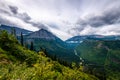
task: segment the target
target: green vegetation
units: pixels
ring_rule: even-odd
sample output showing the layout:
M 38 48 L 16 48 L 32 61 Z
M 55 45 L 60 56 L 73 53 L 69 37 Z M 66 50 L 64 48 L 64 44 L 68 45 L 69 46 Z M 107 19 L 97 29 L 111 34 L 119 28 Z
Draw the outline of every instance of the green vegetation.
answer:
M 120 64 L 120 42 L 119 40 L 113 41 L 105 41 L 91 40 L 87 40 L 85 41 L 76 48 L 77 52 L 78 52 L 79 56 L 83 58 L 85 62 L 84 63 L 84 69 L 85 67 L 84 71 L 88 73 L 92 74 L 98 77 L 103 80 L 120 80 L 120 66 L 119 68 Z
M 106 60 L 107 52 L 106 48 L 104 47 L 103 46 L 102 41 L 86 40 L 88 41 L 85 41 L 76 48 L 76 49 L 78 53 L 79 56 L 80 54 L 80 58 L 81 57 L 87 61 L 88 62 L 93 63 L 91 64 L 103 65 L 105 60 Z
M 30 49 L 31 47 L 31 42 L 33 42 L 34 46 L 34 50 L 37 51 L 41 50 L 41 48 L 46 49 L 47 55 L 48 56 L 52 58 L 56 57 L 56 58 L 66 62 L 69 64 L 73 62 L 77 62 L 76 63 L 80 62 L 79 57 L 75 55 L 74 54 L 74 50 L 66 48 L 63 42 L 56 41 L 52 40 L 48 40 L 37 38 L 25 38 L 24 36 L 24 42 L 27 42 Z
M 23 35 L 21 31 L 21 40 L 20 40 L 22 47 L 24 43 L 23 39 Z
M 76 68 L 75 63 L 72 65 L 73 69 L 66 67 L 61 64 L 60 64 L 56 61 L 54 61 L 47 57 L 46 56 L 44 53 L 44 52 L 41 51 L 37 53 L 29 50 L 19 44 L 19 43 L 13 35 L 9 35 L 6 31 L 0 31 L 0 80 L 98 80 L 97 78 L 92 75 L 82 72 L 83 69 L 81 65 L 80 68 Z

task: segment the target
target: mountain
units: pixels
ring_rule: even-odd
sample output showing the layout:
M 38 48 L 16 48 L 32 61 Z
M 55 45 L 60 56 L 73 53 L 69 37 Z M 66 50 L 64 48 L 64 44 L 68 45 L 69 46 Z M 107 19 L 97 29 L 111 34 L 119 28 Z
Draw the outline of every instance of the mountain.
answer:
M 75 36 L 71 38 L 67 40 L 66 39 L 66 43 L 80 43 L 88 37 L 86 36 Z
M 86 62 L 87 63 L 91 63 L 101 65 L 103 65 L 106 58 L 107 52 L 107 47 L 106 49 L 104 45 L 103 47 L 103 41 L 89 40 L 84 40 L 86 41 L 82 41 L 84 42 L 80 44 L 76 47 L 76 50 L 79 56 L 83 58 Z
M 98 78 L 92 75 L 84 73 L 85 72 L 81 71 L 74 66 L 72 67 L 76 69 L 74 69 L 65 66 L 61 64 L 57 61 L 54 61 L 50 58 L 45 56 L 45 53 L 41 51 L 37 53 L 38 52 L 31 51 L 23 46 L 20 45 L 15 37 L 9 34 L 5 31 L 0 30 L 0 80 L 33 80 L 85 80 L 99 80 Z M 80 69 L 82 70 L 81 67 Z
M 78 55 L 84 60 L 84 64 L 86 68 L 85 71 L 87 71 L 93 74 L 99 76 L 97 77 L 102 77 L 101 79 L 103 80 L 108 78 L 109 77 L 113 77 L 114 80 L 115 76 L 118 77 L 118 76 L 120 69 L 119 64 L 120 66 L 120 40 L 111 40 L 105 41 L 107 40 L 103 41 L 105 40 L 86 40 L 84 41 L 83 41 L 80 45 L 75 48 L 77 49 L 75 49 Z M 114 76 L 112 75 L 113 73 L 114 75 Z M 119 80 L 118 78 L 117 80 Z
M 105 59 L 111 59 L 109 60 L 113 62 L 110 62 L 114 64 L 119 64 L 120 62 L 120 40 L 108 41 L 101 41 L 91 40 L 87 40 L 85 41 L 78 46 L 77 45 L 76 50 L 79 56 L 83 58 L 86 62 L 87 63 L 88 63 L 99 65 L 103 65 L 108 63 L 104 62 L 107 60 Z M 120 71 L 120 68 L 116 68 L 119 69 Z
M 101 40 L 105 37 L 101 35 L 84 35 L 82 36 L 75 36 L 71 38 L 69 38 L 69 39 L 65 41 L 71 48 L 75 48 L 76 47 L 81 43 L 86 40 Z
M 73 49 L 81 43 L 88 37 L 84 36 L 75 36 L 71 38 L 70 38 L 65 41 L 66 43 L 69 48 Z
M 13 28 L 14 29 L 15 29 L 17 36 L 20 36 L 21 32 L 25 35 L 26 35 L 32 32 L 32 31 L 27 30 L 15 27 L 11 26 L 5 25 L 2 24 L 0 27 L 1 30 L 5 30 L 9 32 L 7 33 L 11 33 Z
M 48 56 L 52 57 L 56 57 L 58 59 L 62 59 L 60 60 L 67 61 L 69 63 L 73 62 L 77 62 L 81 61 L 78 59 L 80 58 L 75 55 L 73 50 L 72 49 L 68 49 L 66 46 L 66 43 L 56 36 L 50 32 L 44 29 L 40 29 L 40 30 L 29 34 L 24 36 L 25 40 L 25 43 L 29 44 L 28 45 L 28 47 L 30 47 L 30 43 L 33 42 L 34 44 L 34 49 L 37 51 L 39 51 L 41 48 L 46 50 L 48 54 Z
M 44 29 L 40 29 L 40 30 L 27 35 L 26 38 L 37 38 L 47 40 L 58 40 L 62 41 L 62 40 L 54 35 L 50 32 Z
M 98 35 L 86 35 L 82 36 L 75 36 L 71 38 L 70 37 L 67 41 L 66 39 L 66 43 L 72 43 L 70 44 L 74 43 L 72 44 L 76 43 L 79 43 L 83 42 L 83 41 L 88 39 L 91 40 L 120 40 L 120 35 L 112 35 L 108 36 Z
M 107 36 L 99 35 L 91 35 L 87 37 L 87 39 L 96 40 L 110 40 L 108 41 L 115 40 L 120 40 L 120 35 L 111 35 Z
M 25 38 L 26 42 L 30 43 L 30 42 L 33 42 L 36 48 L 38 48 L 37 46 L 41 45 L 43 43 L 44 44 L 47 42 L 47 43 L 49 43 L 49 44 L 55 44 L 56 45 L 56 44 L 59 44 L 61 47 L 64 47 L 64 44 L 65 44 L 61 39 L 54 35 L 54 34 L 52 34 L 52 33 L 44 29 L 40 29 L 39 31 L 34 32 L 24 36 L 24 37 Z M 48 46 L 47 44 L 46 46 Z M 40 43 L 42 43 L 40 44 Z M 49 42 L 50 42 L 50 43 Z M 44 46 L 44 45 L 43 45 Z M 39 48 L 40 48 L 40 47 Z M 38 49 L 37 49 L 38 50 Z

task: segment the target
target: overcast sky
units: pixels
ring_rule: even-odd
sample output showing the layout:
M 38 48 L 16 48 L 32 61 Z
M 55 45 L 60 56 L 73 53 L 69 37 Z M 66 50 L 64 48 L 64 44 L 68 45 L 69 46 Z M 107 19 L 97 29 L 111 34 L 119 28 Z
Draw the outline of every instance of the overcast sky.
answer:
M 82 35 L 91 35 L 95 34 L 104 35 L 120 35 L 120 0 L 0 0 L 0 24 L 4 24 L 18 27 L 33 31 L 34 31 L 38 30 L 42 28 L 46 29 L 50 31 L 60 38 L 64 40 L 65 40 L 73 36 Z

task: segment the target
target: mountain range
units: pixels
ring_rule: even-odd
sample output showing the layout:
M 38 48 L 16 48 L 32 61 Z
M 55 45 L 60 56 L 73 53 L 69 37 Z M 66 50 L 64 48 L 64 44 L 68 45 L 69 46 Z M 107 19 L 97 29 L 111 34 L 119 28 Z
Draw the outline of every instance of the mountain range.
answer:
M 37 31 L 33 32 L 26 30 L 14 27 L 3 25 L 1 25 L 0 28 L 2 30 L 7 30 L 10 34 L 13 27 L 16 31 L 17 36 L 19 36 L 18 38 L 19 42 L 21 38 L 20 36 L 21 32 L 26 35 L 23 36 L 24 40 L 24 43 L 26 47 L 26 44 L 29 49 L 31 45 L 31 42 L 33 42 L 34 49 L 35 51 L 39 51 L 43 49 L 46 51 L 47 56 L 51 57 L 52 58 L 57 58 L 55 59 L 59 61 L 59 60 L 64 62 L 64 61 L 70 64 L 73 62 L 78 63 L 76 64 L 82 63 L 82 64 L 84 67 L 84 71 L 86 71 L 88 73 L 93 74 L 98 77 L 102 80 L 106 80 L 106 76 L 107 77 L 111 76 L 115 78 L 116 75 L 113 76 L 112 74 L 119 74 L 120 68 L 119 69 L 120 61 L 120 36 L 118 35 L 105 36 L 101 35 L 89 35 L 79 36 L 75 36 L 65 41 L 63 41 L 59 38 L 49 31 L 44 29 L 41 29 Z
M 77 55 L 78 55 L 84 60 L 85 68 L 84 70 L 87 72 L 91 74 L 93 74 L 99 77 L 100 78 L 102 79 L 100 80 L 106 80 L 106 77 L 111 76 L 112 78 L 114 73 L 114 76 L 116 76 L 116 78 L 115 77 L 113 78 L 110 80 L 115 80 L 113 79 L 120 80 L 118 79 L 116 79 L 118 77 L 120 69 L 119 64 L 120 66 L 120 40 L 113 40 L 115 41 L 111 40 L 112 41 L 108 40 L 110 41 L 96 40 L 85 40 L 84 42 L 78 45 L 75 49 L 77 53 Z
M 33 42 L 34 44 L 34 48 L 37 52 L 38 51 L 42 48 L 42 49 L 46 49 L 46 50 L 48 54 L 48 56 L 52 57 L 56 57 L 58 59 L 62 59 L 64 61 L 68 61 L 66 62 L 70 63 L 74 61 L 75 62 L 79 62 L 79 57 L 75 55 L 74 56 L 74 51 L 68 48 L 66 43 L 56 36 L 50 32 L 44 29 L 40 29 L 40 30 L 29 34 L 24 36 L 25 42 L 29 43 L 28 44 L 29 47 L 30 45 L 30 43 Z
M 14 30 L 15 28 L 16 35 L 19 36 L 20 36 L 21 32 L 25 35 L 30 34 L 28 33 L 32 33 L 33 32 L 25 29 L 24 29 L 13 26 L 10 26 L 1 24 L 0 27 L 1 30 L 5 30 L 9 32 L 7 33 L 11 33 L 13 28 Z
M 84 46 L 88 48 L 87 51 L 88 51 L 88 50 L 92 51 L 92 49 L 89 49 L 89 48 L 90 45 L 94 47 L 98 47 L 94 44 L 98 43 L 99 45 L 97 46 L 100 46 L 101 41 L 104 41 L 102 42 L 107 41 L 105 42 L 111 41 L 115 42 L 116 40 L 120 40 L 120 36 L 116 35 L 115 37 L 114 35 L 112 36 L 95 35 L 89 35 L 79 36 L 75 36 L 65 41 L 63 41 L 59 38 L 53 34 L 49 31 L 44 29 L 40 29 L 40 30 L 34 32 L 19 28 L 15 27 L 8 26 L 6 25 L 2 25 L 1 24 L 0 29 L 5 30 L 7 30 L 10 34 L 13 27 L 16 30 L 16 34 L 19 36 L 21 33 L 21 31 L 24 35 L 25 33 L 24 38 L 24 43 L 25 43 L 29 44 L 27 45 L 30 46 L 30 43 L 33 42 L 34 44 L 34 48 L 37 52 L 38 50 L 39 52 L 40 48 L 45 48 L 51 56 L 51 53 L 53 57 L 53 55 L 56 56 L 57 56 L 61 58 L 66 58 L 67 61 L 67 58 L 69 58 L 70 59 L 75 57 L 73 57 L 74 55 L 76 57 L 74 53 L 74 49 L 75 49 L 77 49 L 79 53 L 82 53 L 81 51 L 79 50 L 86 51 L 86 50 L 83 49 L 85 49 Z M 87 53 L 88 52 L 83 52 L 83 53 L 85 56 L 85 57 L 89 55 L 88 54 Z M 69 48 L 69 47 L 73 46 L 74 44 L 74 47 L 72 47 L 73 49 Z M 101 47 L 100 49 L 104 48 L 105 47 Z M 118 44 L 114 44 L 115 46 Z M 68 57 L 69 56 L 73 56 L 72 57 Z M 92 59 L 94 58 L 89 58 Z M 99 49 L 98 51 L 100 51 Z M 103 52 L 105 52 L 104 50 Z M 98 53 L 97 51 L 96 53 Z M 85 55 L 85 54 L 87 54 L 87 55 Z M 97 43 L 94 43 L 95 42 Z M 89 46 L 88 45 L 89 43 Z
M 120 35 L 111 35 L 107 36 L 101 35 L 86 35 L 82 36 L 75 36 L 66 40 L 67 43 L 80 43 L 85 40 L 107 40 L 105 41 L 114 40 L 120 40 Z

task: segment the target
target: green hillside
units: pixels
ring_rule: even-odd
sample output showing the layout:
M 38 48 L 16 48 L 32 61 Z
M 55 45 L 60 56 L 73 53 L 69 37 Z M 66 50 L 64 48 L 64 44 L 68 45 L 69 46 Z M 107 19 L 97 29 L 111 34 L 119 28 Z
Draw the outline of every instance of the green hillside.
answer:
M 29 47 L 30 45 L 31 40 L 34 44 L 34 49 L 37 51 L 39 51 L 41 48 L 46 49 L 47 55 L 47 56 L 52 57 L 56 56 L 56 58 L 64 61 L 70 64 L 70 63 L 75 62 L 77 63 L 80 62 L 79 57 L 75 55 L 74 56 L 74 52 L 73 49 L 70 49 L 66 48 L 66 47 L 63 42 L 60 42 L 59 40 L 59 42 L 52 40 L 39 39 L 35 38 L 36 39 L 26 39 L 25 42 L 28 42 Z
M 13 35 L 8 35 L 6 31 L 0 31 L 0 80 L 98 80 L 97 78 L 89 74 L 82 72 L 82 65 L 80 68 L 76 68 L 75 65 L 72 65 L 72 68 L 66 67 L 61 64 L 60 64 L 56 61 L 54 61 L 49 58 L 45 56 L 44 52 L 39 52 L 37 53 L 29 50 L 24 47 L 22 47 L 14 37 Z
M 107 55 L 107 51 L 105 47 L 103 47 L 102 41 L 101 41 L 87 40 L 89 41 L 85 41 L 76 48 L 76 49 L 78 53 L 78 55 L 79 55 L 87 61 L 91 63 L 98 64 L 99 65 L 103 65 Z
M 113 80 L 118 80 L 120 79 L 119 75 L 120 77 L 120 66 L 119 68 L 120 64 L 120 41 L 116 40 L 117 41 L 103 41 L 91 40 L 87 40 L 85 41 L 76 48 L 76 52 L 77 51 L 79 56 L 82 58 L 83 58 L 85 66 L 85 68 L 88 68 L 88 70 L 85 70 L 89 73 L 93 74 L 97 76 L 102 77 L 102 79 Z

